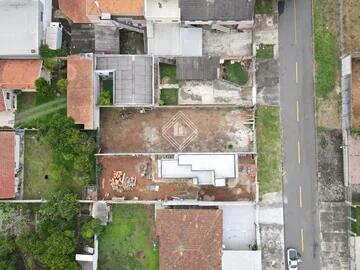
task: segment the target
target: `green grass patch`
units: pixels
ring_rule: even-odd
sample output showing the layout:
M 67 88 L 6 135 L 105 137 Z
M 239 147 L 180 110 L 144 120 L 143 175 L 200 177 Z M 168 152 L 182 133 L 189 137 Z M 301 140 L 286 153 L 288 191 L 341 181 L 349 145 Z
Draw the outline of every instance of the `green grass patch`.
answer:
M 256 54 L 256 58 L 259 59 L 272 59 L 274 55 L 274 46 L 271 44 L 260 44 L 257 49 Z
M 17 95 L 17 111 L 15 112 L 19 113 L 25 111 L 34 107 L 35 105 L 36 107 L 36 94 L 33 92 L 22 92 Z
M 176 77 L 176 67 L 177 66 L 168 64 L 160 63 L 160 75 L 161 83 L 174 84 L 178 83 L 177 82 Z
M 336 73 L 338 65 L 337 46 L 337 40 L 329 27 L 328 23 L 322 18 L 322 12 L 324 12 L 323 6 L 319 0 L 315 0 L 314 3 L 314 38 L 316 70 L 315 80 L 316 88 L 316 93 L 317 97 L 327 98 L 330 92 L 334 89 L 336 81 Z
M 356 236 L 360 236 L 360 206 L 359 202 L 353 202 L 353 204 L 357 205 L 356 207 L 352 207 L 351 212 L 352 217 L 358 220 L 356 221 L 358 222 L 352 222 L 352 231 L 358 235 Z
M 50 147 L 46 144 L 38 139 L 37 132 L 31 131 L 26 131 L 25 138 L 24 165 L 24 199 L 33 199 L 46 198 L 49 193 L 61 190 L 69 190 L 81 196 L 82 189 L 85 184 L 79 181 L 74 181 L 71 179 L 63 179 L 53 159 Z
M 249 78 L 249 75 L 247 71 L 242 67 L 240 63 L 237 62 L 233 64 L 232 65 L 230 61 L 226 61 L 224 64 L 224 79 L 239 85 L 244 85 L 248 82 Z
M 154 249 L 151 239 L 151 222 L 146 211 L 145 206 L 132 204 L 134 205 L 117 205 L 112 207 L 113 217 L 112 222 L 108 225 L 100 236 L 99 243 L 99 269 L 104 270 L 111 269 L 142 270 L 159 270 L 159 251 Z
M 265 194 L 271 192 L 277 192 L 281 190 L 281 152 L 280 119 L 279 108 L 271 106 L 257 106 L 256 115 L 256 135 L 257 141 L 258 163 L 258 175 L 260 198 Z
M 272 14 L 273 12 L 273 1 L 271 0 L 256 0 L 255 5 L 255 13 L 258 14 Z
M 174 88 L 162 88 L 160 94 L 160 105 L 177 105 L 178 103 L 178 89 Z

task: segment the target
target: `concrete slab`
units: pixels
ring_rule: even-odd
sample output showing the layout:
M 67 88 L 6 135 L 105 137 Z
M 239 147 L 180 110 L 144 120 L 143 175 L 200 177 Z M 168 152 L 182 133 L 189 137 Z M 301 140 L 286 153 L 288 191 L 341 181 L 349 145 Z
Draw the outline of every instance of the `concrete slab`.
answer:
M 256 232 L 255 228 L 256 214 L 256 208 L 255 204 L 248 204 L 244 205 L 240 205 L 232 206 L 228 205 L 219 207 L 223 210 L 223 244 L 226 250 L 248 250 L 250 245 L 256 244 Z
M 224 56 L 233 57 L 252 57 L 252 30 L 244 30 L 243 32 L 239 32 L 235 31 L 227 33 L 223 33 L 204 30 L 203 33 L 203 55 L 219 56 L 226 57 Z
M 192 104 L 206 105 L 213 104 L 227 104 L 245 106 L 252 106 L 252 87 L 239 87 L 235 85 L 225 81 L 221 80 L 207 81 L 189 80 L 190 81 L 183 81 L 180 83 L 179 96 L 178 100 L 179 104 L 187 105 Z
M 257 95 L 257 103 L 265 105 L 280 105 L 280 98 L 279 75 L 279 64 L 278 60 L 271 59 L 269 60 L 262 60 L 256 62 L 256 73 Z

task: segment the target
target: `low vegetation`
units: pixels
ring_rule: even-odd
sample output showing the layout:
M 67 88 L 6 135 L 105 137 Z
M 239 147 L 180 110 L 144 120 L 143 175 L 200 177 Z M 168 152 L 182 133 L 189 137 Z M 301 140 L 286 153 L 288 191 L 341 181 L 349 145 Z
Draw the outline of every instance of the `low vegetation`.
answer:
M 177 66 L 168 64 L 160 63 L 160 75 L 161 83 L 164 84 L 175 84 L 177 83 L 176 76 L 176 67 Z
M 259 59 L 272 59 L 274 55 L 274 45 L 270 44 L 259 44 L 259 45 L 256 51 L 256 58 Z
M 160 99 L 160 105 L 177 105 L 178 103 L 178 89 L 176 88 L 163 88 L 162 90 L 161 88 Z
M 119 205 L 113 206 L 113 221 L 106 227 L 99 240 L 99 269 L 105 270 L 110 269 L 138 269 L 155 270 L 159 269 L 159 253 L 157 249 L 155 249 L 151 239 L 151 221 L 150 221 L 144 205 L 133 204 L 131 205 Z
M 356 222 L 352 222 L 352 232 L 356 233 L 357 236 L 360 236 L 360 203 L 358 202 L 354 202 L 352 203 L 356 205 L 351 209 L 351 211 L 352 217 L 357 220 Z
M 326 4 L 321 0 L 315 0 L 314 3 L 314 38 L 316 70 L 315 82 L 316 84 L 316 93 L 317 97 L 327 98 L 330 92 L 334 89 L 336 81 L 337 71 L 338 66 L 337 43 L 336 33 L 331 29 L 331 25 L 327 20 L 332 18 L 327 18 L 323 15 L 324 11 L 324 7 L 327 8 L 327 4 Z M 330 13 L 335 11 L 329 11 Z
M 246 69 L 244 69 L 240 63 L 236 62 L 232 64 L 231 61 L 226 61 L 224 64 L 224 79 L 234 83 L 241 86 L 246 84 L 247 83 L 249 79 L 249 75 Z
M 281 151 L 280 116 L 278 107 L 268 106 L 258 106 L 256 112 L 256 135 L 257 141 L 258 163 L 258 174 L 260 197 L 269 192 L 279 192 L 281 189 Z
M 258 14 L 272 14 L 273 12 L 273 0 L 256 0 L 255 5 L 255 13 Z
M 95 161 L 94 154 L 96 146 L 94 135 L 80 131 L 72 119 L 62 114 L 56 113 L 40 121 L 38 133 L 34 132 L 26 132 L 25 141 L 24 198 L 31 199 L 46 197 L 49 191 L 62 190 L 70 190 L 80 195 L 84 185 L 95 183 Z
M 42 59 L 45 59 L 57 57 L 65 57 L 69 54 L 68 53 L 65 49 L 61 49 L 53 50 L 49 48 L 47 44 L 44 44 L 40 46 L 39 52 Z

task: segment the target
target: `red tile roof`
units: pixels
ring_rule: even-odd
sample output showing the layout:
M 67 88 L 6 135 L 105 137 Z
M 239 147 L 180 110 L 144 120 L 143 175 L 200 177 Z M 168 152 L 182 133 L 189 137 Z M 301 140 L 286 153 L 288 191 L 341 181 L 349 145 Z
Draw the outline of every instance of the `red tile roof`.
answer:
M 7 132 L 9 131 L 2 131 L 0 134 L 0 199 L 9 199 L 15 197 L 15 132 L 13 131 Z
M 186 209 L 165 209 L 156 211 L 156 229 L 159 236 L 160 244 L 160 270 L 221 270 L 222 248 L 222 237 L 223 227 L 222 210 Z
M 94 0 L 59 0 L 59 7 L 62 12 L 74 23 L 90 23 L 92 15 L 98 16 L 102 13 L 109 13 L 113 15 L 134 16 L 142 16 L 144 13 L 144 0 L 97 0 L 98 6 L 96 4 Z
M 39 78 L 41 73 L 42 61 L 40 60 L 0 60 L 0 89 L 35 89 L 35 80 Z
M 6 111 L 6 109 L 4 101 L 3 90 L 0 90 L 0 112 Z
M 92 58 L 78 55 L 72 55 L 68 57 L 67 64 L 67 76 L 68 80 L 67 99 L 67 115 L 74 119 L 75 123 L 79 124 L 83 124 L 85 129 L 93 129 L 94 127 L 93 118 L 94 120 L 94 105 L 93 82 L 93 62 Z

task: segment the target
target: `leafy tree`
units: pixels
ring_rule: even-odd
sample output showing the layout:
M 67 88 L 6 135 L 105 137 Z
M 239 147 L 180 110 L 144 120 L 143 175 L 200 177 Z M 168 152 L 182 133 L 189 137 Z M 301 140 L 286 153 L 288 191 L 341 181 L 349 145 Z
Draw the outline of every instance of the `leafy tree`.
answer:
M 39 211 L 39 220 L 42 222 L 46 222 L 50 220 L 53 222 L 58 223 L 63 221 L 67 222 L 71 221 L 75 219 L 79 212 L 79 204 L 75 195 L 70 193 L 58 192 L 51 194 L 49 199 L 47 203 L 42 204 Z
M 53 90 L 48 82 L 43 78 L 40 78 L 35 81 L 36 91 L 36 102 L 37 104 L 41 104 L 51 100 L 55 98 L 56 94 L 54 90 Z
M 81 234 L 83 238 L 89 240 L 93 238 L 95 234 L 99 234 L 102 232 L 103 228 L 102 224 L 101 226 L 101 221 L 98 219 L 91 219 L 91 220 L 83 225 L 81 229 Z
M 39 130 L 39 135 L 51 148 L 54 154 L 54 158 L 58 166 L 63 166 L 64 169 L 59 169 L 58 171 L 63 173 L 67 171 L 70 178 L 70 171 L 71 173 L 71 177 L 80 181 L 88 181 L 92 171 L 92 157 L 95 151 L 96 147 L 95 141 L 85 133 L 80 131 L 76 126 L 72 118 L 69 118 L 61 114 L 54 114 L 49 121 L 43 124 Z
M 43 61 L 44 66 L 47 71 L 51 72 L 55 71 L 55 69 L 59 66 L 58 61 L 51 58 L 44 58 Z
M 53 50 L 49 48 L 47 44 L 43 44 L 42 46 L 41 44 L 39 51 L 41 58 L 45 58 L 60 57 L 64 57 L 68 55 L 67 51 L 65 49 L 61 49 Z
M 98 101 L 99 105 L 110 105 L 112 104 L 111 99 L 110 93 L 111 92 L 104 90 L 100 92 L 99 103 Z
M 7 237 L 6 235 L 0 234 L 0 269 L 3 270 L 15 270 L 16 268 L 16 263 L 17 259 L 16 254 L 16 248 L 14 239 Z
M 61 79 L 57 81 L 56 85 L 58 89 L 58 91 L 62 94 L 66 94 L 68 83 L 67 79 Z
M 76 218 L 79 212 L 80 208 L 75 196 L 73 194 L 60 192 L 51 194 L 49 200 L 41 205 L 38 214 L 38 222 L 37 231 L 28 235 L 20 235 L 17 239 L 16 243 L 22 252 L 30 254 L 38 261 L 47 266 L 52 270 L 73 269 L 78 269 L 78 266 L 74 260 L 75 256 L 76 240 L 75 234 L 76 222 Z

